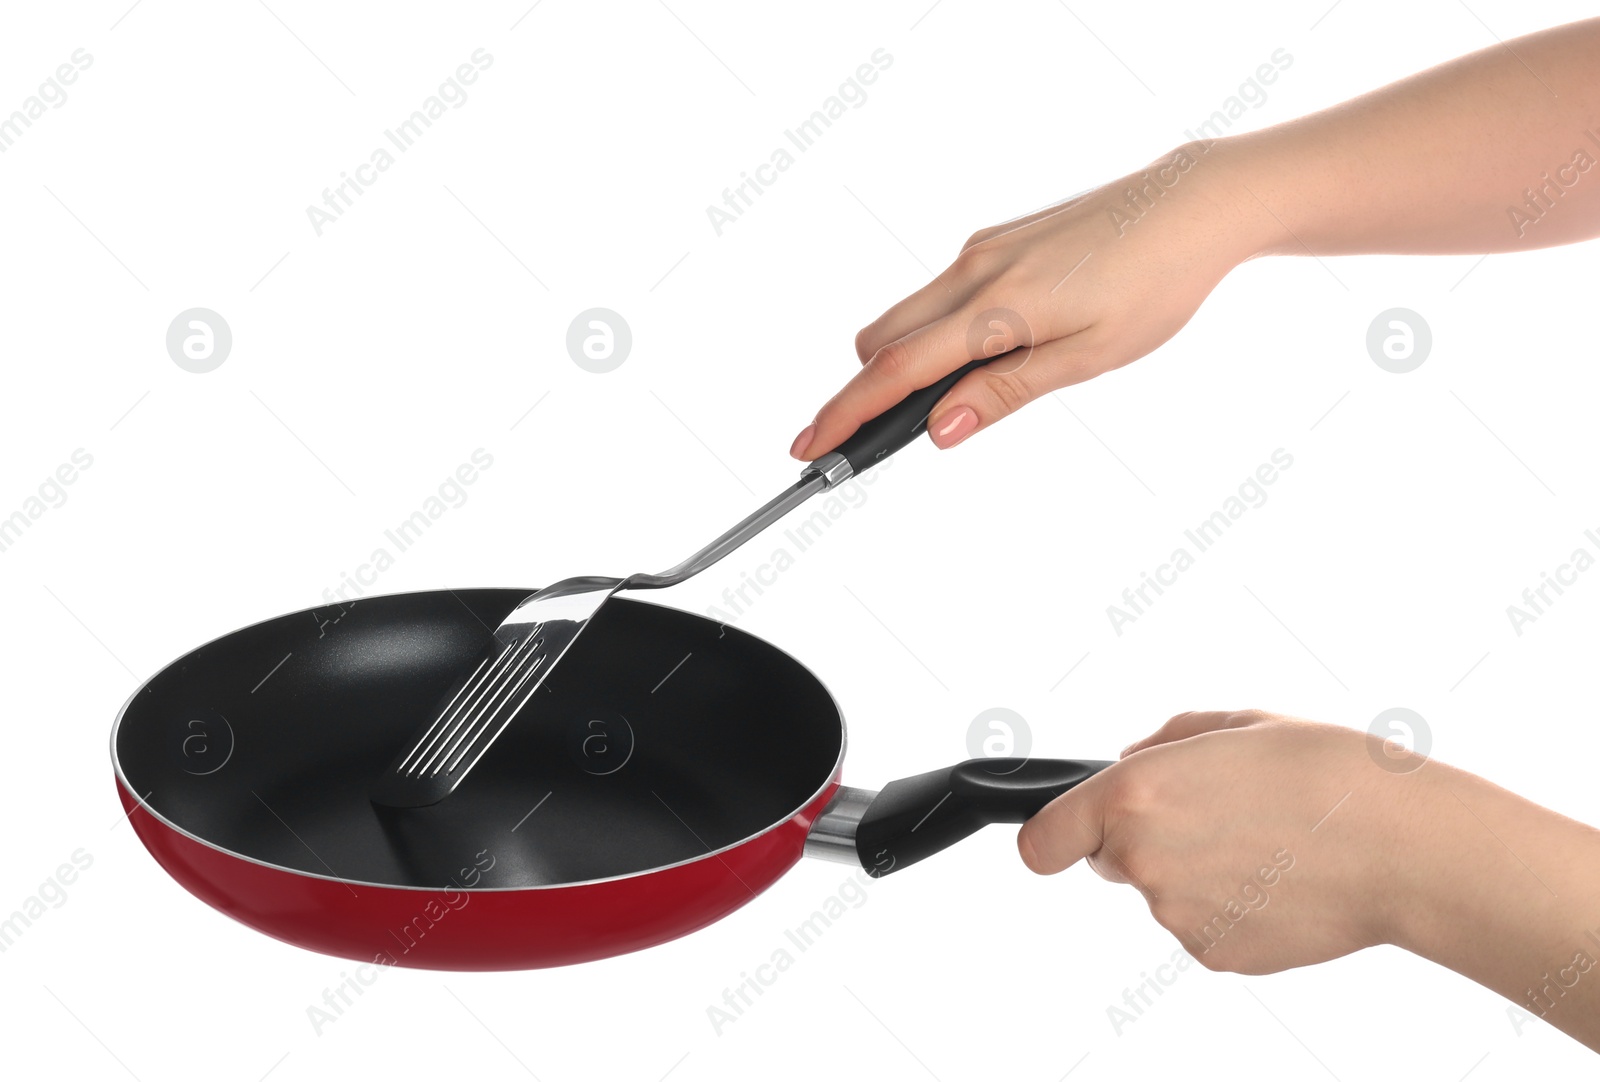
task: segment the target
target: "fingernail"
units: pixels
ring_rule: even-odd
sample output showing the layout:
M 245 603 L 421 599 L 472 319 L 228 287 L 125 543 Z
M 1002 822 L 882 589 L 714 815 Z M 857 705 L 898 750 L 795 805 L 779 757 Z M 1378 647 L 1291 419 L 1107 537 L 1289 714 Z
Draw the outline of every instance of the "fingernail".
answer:
M 792 458 L 803 459 L 803 453 L 812 441 L 817 427 L 815 421 L 804 428 L 795 439 L 789 452 Z
M 932 437 L 934 444 L 943 450 L 954 446 L 969 436 L 977 428 L 978 420 L 976 412 L 969 407 L 963 406 L 945 415 L 933 430 Z

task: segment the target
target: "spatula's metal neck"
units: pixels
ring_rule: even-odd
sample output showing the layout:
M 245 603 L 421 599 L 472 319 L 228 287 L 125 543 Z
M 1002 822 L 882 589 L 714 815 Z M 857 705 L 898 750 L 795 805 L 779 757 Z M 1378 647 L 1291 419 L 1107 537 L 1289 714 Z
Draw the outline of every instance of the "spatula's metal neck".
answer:
M 826 479 L 826 487 L 830 488 L 847 480 L 854 475 L 854 467 L 839 452 L 831 452 L 810 463 L 802 473 L 802 479 L 815 475 L 820 475 Z
M 658 574 L 635 574 L 624 581 L 622 588 L 666 588 L 682 582 L 713 565 L 819 492 L 837 485 L 852 476 L 853 469 L 843 456 L 836 454 L 825 455 L 808 466 L 798 481 L 709 544 L 675 566 Z

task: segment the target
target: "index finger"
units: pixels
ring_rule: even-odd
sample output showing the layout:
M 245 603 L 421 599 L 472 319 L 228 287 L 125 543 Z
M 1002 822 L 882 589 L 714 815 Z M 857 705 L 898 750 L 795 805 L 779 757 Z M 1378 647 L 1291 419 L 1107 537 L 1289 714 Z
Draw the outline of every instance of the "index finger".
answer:
M 978 356 L 971 356 L 967 332 L 970 316 L 958 311 L 942 317 L 882 347 L 818 413 L 807 438 L 797 441 L 791 452 L 798 459 L 813 460 L 834 449 L 864 423 L 889 409 L 914 391 L 930 385 Z

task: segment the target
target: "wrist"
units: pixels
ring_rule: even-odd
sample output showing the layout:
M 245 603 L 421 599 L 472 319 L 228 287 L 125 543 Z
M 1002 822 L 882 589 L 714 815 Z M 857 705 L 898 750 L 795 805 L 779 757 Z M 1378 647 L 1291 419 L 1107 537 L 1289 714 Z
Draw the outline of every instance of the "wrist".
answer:
M 1406 780 L 1404 799 L 1396 809 L 1397 837 L 1392 890 L 1386 903 L 1388 942 L 1510 995 L 1537 974 L 1530 971 L 1581 942 L 1600 884 L 1593 856 L 1600 848 L 1594 831 L 1528 801 L 1470 773 L 1430 760 Z
M 1461 774 L 1446 765 L 1419 757 L 1413 770 L 1395 773 L 1376 780 L 1386 794 L 1382 826 L 1386 833 L 1384 869 L 1380 880 L 1373 885 L 1383 941 L 1436 962 L 1445 948 L 1444 936 L 1455 930 L 1462 884 L 1457 881 L 1456 870 L 1470 866 L 1468 855 L 1457 851 L 1459 828 L 1445 802 L 1455 803 L 1451 786 L 1457 781 L 1446 774 Z
M 1281 210 L 1269 207 L 1265 193 L 1269 189 L 1264 148 L 1241 135 L 1185 144 L 1181 149 L 1198 156 L 1207 198 L 1215 210 L 1218 252 L 1234 266 L 1261 256 L 1297 251 L 1300 247 L 1286 223 Z

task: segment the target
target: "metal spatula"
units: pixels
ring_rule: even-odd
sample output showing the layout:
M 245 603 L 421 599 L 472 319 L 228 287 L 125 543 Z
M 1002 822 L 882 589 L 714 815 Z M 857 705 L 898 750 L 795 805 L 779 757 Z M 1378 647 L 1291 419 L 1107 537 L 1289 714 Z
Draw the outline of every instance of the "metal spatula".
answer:
M 627 578 L 581 577 L 562 580 L 529 596 L 495 629 L 495 644 L 467 677 L 447 695 L 434 721 L 406 746 L 368 793 L 373 803 L 396 808 L 414 808 L 438 803 L 458 786 L 521 711 L 604 602 L 619 589 L 661 589 L 680 583 L 715 563 L 817 493 L 841 483 L 910 443 L 925 430 L 930 410 L 964 374 L 994 358 L 983 358 L 912 394 L 881 415 L 869 421 L 836 450 L 807 465 L 800 480 L 685 561 L 659 574 L 636 574 Z

